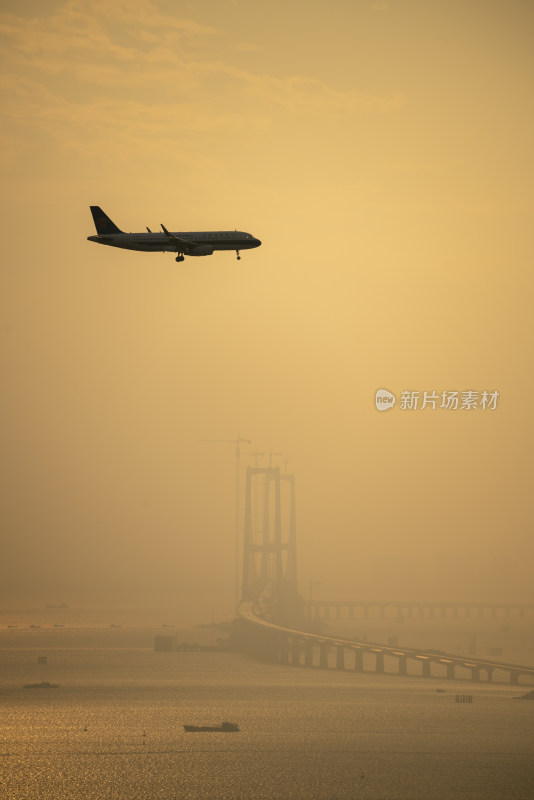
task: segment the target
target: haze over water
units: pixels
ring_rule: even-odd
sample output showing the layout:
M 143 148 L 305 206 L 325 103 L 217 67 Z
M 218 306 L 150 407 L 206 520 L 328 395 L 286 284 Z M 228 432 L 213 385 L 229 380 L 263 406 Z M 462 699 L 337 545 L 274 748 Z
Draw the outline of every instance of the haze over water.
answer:
M 528 800 L 534 789 L 534 753 L 532 745 L 532 703 L 513 700 L 528 687 L 479 684 L 285 667 L 257 662 L 241 654 L 218 652 L 154 653 L 153 634 L 173 632 L 179 639 L 208 641 L 210 631 L 180 631 L 159 626 L 133 624 L 135 614 L 117 611 L 112 618 L 121 628 L 110 628 L 98 614 L 91 625 L 50 628 L 49 613 L 31 616 L 46 627 L 27 629 L 28 613 L 19 616 L 16 629 L 7 629 L 3 619 L 0 655 L 2 720 L 0 745 L 3 795 L 10 800 L 138 799 L 223 800 L 340 800 L 357 799 L 434 800 Z M 216 724 L 225 719 L 239 722 L 238 734 L 186 734 L 183 724 Z M 44 679 L 59 683 L 61 688 L 45 691 L 21 689 L 23 683 Z M 507 635 L 515 645 L 532 630 L 532 622 Z M 473 694 L 473 704 L 456 704 L 456 693 Z M 435 634 L 438 646 L 451 631 L 442 623 Z M 415 621 L 402 636 L 418 637 Z M 41 654 L 47 653 L 47 665 L 36 664 Z

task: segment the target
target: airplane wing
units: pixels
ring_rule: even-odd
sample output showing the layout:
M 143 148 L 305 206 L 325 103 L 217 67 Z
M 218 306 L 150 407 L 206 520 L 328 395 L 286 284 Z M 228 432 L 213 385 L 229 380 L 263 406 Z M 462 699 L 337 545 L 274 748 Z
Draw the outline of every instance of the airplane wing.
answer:
M 171 233 L 167 230 L 163 224 L 161 224 L 163 231 L 169 240 L 177 245 L 178 247 L 182 248 L 184 252 L 186 252 L 191 249 L 194 249 L 197 245 L 196 243 L 190 242 L 179 237 Z

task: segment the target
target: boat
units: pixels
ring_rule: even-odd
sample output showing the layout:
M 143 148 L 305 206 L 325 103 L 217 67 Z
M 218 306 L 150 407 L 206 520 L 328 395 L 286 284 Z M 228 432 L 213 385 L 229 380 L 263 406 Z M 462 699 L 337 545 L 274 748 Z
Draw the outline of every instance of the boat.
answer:
M 238 724 L 230 722 L 224 721 L 219 725 L 213 726 L 206 726 L 184 725 L 184 730 L 187 732 L 238 732 L 239 730 Z
M 47 681 L 43 681 L 39 683 L 30 684 L 26 684 L 23 688 L 28 689 L 28 688 L 37 689 L 46 689 L 59 688 L 59 684 L 54 684 Z

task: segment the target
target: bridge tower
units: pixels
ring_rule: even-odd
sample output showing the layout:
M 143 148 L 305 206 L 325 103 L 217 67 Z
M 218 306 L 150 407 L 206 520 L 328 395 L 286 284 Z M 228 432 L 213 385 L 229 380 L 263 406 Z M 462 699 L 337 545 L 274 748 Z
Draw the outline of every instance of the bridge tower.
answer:
M 281 473 L 279 467 L 248 467 L 246 474 L 246 487 L 242 597 L 243 601 L 256 601 L 261 603 L 266 614 L 280 620 L 294 617 L 300 605 L 297 590 L 296 539 L 295 475 Z

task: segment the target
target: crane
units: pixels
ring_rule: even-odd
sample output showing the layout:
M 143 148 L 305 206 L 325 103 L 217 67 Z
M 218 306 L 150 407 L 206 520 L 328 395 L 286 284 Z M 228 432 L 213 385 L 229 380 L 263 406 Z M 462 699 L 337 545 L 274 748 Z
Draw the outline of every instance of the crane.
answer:
M 269 466 L 272 467 L 272 462 L 273 456 L 281 456 L 284 454 L 280 452 L 276 452 L 271 449 L 269 452 Z

